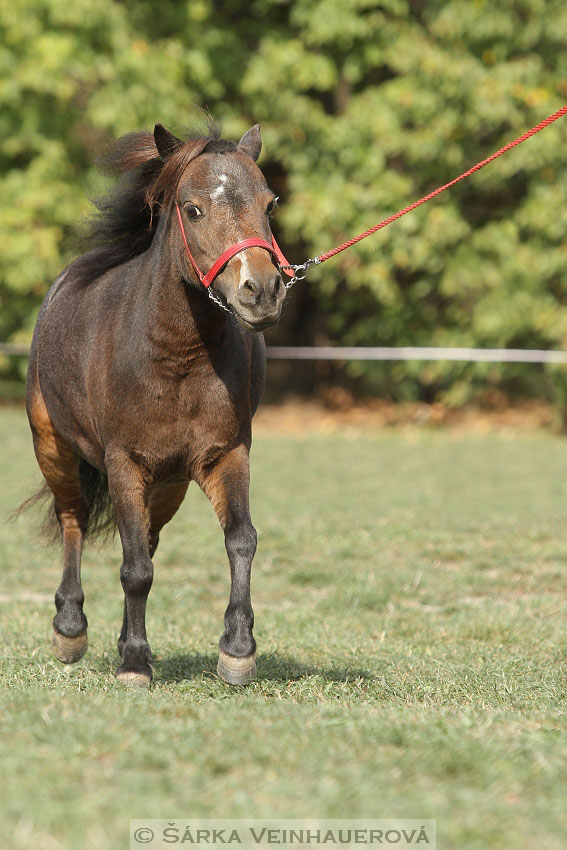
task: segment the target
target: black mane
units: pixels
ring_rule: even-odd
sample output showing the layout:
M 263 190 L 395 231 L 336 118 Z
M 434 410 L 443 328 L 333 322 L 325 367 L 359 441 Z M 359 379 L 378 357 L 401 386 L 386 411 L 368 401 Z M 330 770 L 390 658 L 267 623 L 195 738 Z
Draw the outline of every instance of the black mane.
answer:
M 81 285 L 87 285 L 108 271 L 142 254 L 151 246 L 160 219 L 161 209 L 167 207 L 182 174 L 189 162 L 205 150 L 216 153 L 229 153 L 237 150 L 236 142 L 220 138 L 220 128 L 210 124 L 208 135 L 189 135 L 182 146 L 165 162 L 159 156 L 152 133 L 146 131 L 127 134 L 116 141 L 97 163 L 101 170 L 119 179 L 117 185 L 106 195 L 93 201 L 95 211 L 86 224 L 86 232 L 82 240 L 83 254 L 71 264 Z

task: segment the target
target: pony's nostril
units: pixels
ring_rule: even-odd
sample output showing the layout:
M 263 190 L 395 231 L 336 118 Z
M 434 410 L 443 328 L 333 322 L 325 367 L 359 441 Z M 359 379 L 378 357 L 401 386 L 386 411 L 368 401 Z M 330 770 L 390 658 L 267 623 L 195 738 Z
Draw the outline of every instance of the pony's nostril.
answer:
M 253 295 L 256 295 L 258 291 L 258 288 L 256 284 L 251 280 L 246 280 L 243 285 L 243 288 L 247 291 Z
M 275 279 L 274 283 L 273 290 L 275 297 L 279 294 L 281 287 L 281 280 L 279 276 Z

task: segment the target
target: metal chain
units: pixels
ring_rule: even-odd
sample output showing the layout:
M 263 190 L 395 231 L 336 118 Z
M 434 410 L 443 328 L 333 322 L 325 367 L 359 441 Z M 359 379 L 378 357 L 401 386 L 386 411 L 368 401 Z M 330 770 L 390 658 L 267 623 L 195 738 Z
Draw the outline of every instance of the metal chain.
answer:
M 233 313 L 214 293 L 210 285 L 207 290 L 209 298 L 218 306 L 228 313 Z
M 318 256 L 317 258 L 310 258 L 301 264 L 291 264 L 279 266 L 282 269 L 292 269 L 294 273 L 293 277 L 284 283 L 285 289 L 288 290 L 298 281 L 305 279 L 307 271 L 310 266 L 319 264 L 321 261 Z M 217 297 L 213 291 L 212 286 L 209 286 L 207 290 L 209 298 L 219 307 L 229 313 L 233 312 Z

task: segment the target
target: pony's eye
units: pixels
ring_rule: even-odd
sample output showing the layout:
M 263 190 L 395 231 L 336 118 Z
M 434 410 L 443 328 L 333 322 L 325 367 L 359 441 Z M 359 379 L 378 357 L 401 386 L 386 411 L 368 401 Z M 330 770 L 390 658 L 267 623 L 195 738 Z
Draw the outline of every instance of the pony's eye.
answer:
M 190 203 L 186 203 L 184 206 L 184 210 L 189 218 L 197 218 L 202 216 L 202 212 L 194 204 Z
M 277 208 L 279 197 L 274 197 L 276 198 L 272 199 L 268 205 L 267 210 L 267 214 L 268 216 L 272 216 L 275 212 Z

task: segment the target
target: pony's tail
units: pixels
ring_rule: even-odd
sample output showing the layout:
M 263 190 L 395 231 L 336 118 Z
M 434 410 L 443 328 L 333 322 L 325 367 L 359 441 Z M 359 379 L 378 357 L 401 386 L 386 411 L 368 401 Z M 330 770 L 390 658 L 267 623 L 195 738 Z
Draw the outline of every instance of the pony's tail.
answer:
M 105 475 L 87 462 L 81 459 L 79 465 L 79 470 L 81 493 L 88 510 L 88 520 L 85 537 L 91 539 L 111 536 L 116 530 L 114 514 L 108 488 L 108 481 Z M 17 518 L 22 512 L 39 504 L 48 502 L 47 509 L 39 530 L 42 537 L 46 538 L 50 542 L 57 542 L 60 538 L 60 529 L 58 520 L 55 512 L 53 494 L 45 481 L 38 491 L 25 500 L 13 513 L 13 518 Z
M 36 492 L 22 502 L 12 513 L 10 519 L 15 521 L 25 511 L 38 505 L 46 505 L 46 510 L 42 520 L 37 530 L 38 536 L 45 539 L 49 543 L 57 543 L 60 539 L 60 527 L 55 513 L 53 495 L 45 481 Z
M 79 469 L 81 492 L 87 506 L 89 514 L 85 537 L 93 538 L 98 537 L 107 537 L 113 535 L 116 530 L 116 524 L 108 487 L 108 479 L 101 471 L 90 465 L 87 461 L 80 459 Z

